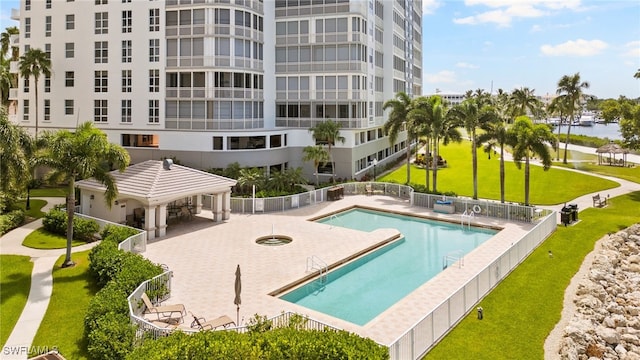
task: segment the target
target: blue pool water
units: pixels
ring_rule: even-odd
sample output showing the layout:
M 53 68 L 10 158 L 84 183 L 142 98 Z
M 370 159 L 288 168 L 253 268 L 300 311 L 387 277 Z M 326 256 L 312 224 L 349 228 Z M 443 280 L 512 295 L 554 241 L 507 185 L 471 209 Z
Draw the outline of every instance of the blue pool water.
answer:
M 364 325 L 395 303 L 426 282 L 443 270 L 443 257 L 453 252 L 459 252 L 466 254 L 494 235 L 496 230 L 479 228 L 463 229 L 461 225 L 364 209 L 353 209 L 318 221 L 324 223 L 368 232 L 382 228 L 395 228 L 404 235 L 404 239 L 394 242 L 330 272 L 325 281 L 315 280 L 280 297 L 282 299 L 360 325 Z

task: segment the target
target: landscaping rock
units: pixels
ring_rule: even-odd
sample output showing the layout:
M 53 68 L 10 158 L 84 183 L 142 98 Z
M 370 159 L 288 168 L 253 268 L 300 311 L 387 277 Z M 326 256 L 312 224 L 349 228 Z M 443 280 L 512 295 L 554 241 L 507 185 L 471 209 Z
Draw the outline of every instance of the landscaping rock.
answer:
M 605 236 L 602 240 L 602 250 L 595 255 L 588 276 L 579 285 L 574 298 L 576 312 L 565 329 L 559 352 L 562 359 L 575 360 L 605 359 L 640 360 L 640 290 L 640 223 L 614 234 Z

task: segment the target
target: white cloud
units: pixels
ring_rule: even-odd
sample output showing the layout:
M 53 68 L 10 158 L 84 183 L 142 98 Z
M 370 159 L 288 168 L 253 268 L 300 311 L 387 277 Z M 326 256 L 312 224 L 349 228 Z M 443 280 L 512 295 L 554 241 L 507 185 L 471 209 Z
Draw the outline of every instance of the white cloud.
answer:
M 422 14 L 431 14 L 442 4 L 437 0 L 423 0 L 422 5 Z
M 589 40 L 579 39 L 574 41 L 572 40 L 556 45 L 543 45 L 540 49 L 543 55 L 550 56 L 592 56 L 598 54 L 608 47 L 608 44 L 600 40 Z
M 455 72 L 447 70 L 443 70 L 433 74 L 425 74 L 424 73 L 426 82 L 431 83 L 451 83 L 456 82 L 456 76 Z
M 626 44 L 625 43 L 625 48 L 627 49 L 623 55 L 631 57 L 640 58 L 640 41 L 633 41 Z
M 470 6 L 484 6 L 492 9 L 471 16 L 454 18 L 453 22 L 457 24 L 472 25 L 491 23 L 495 24 L 499 27 L 509 27 L 514 20 L 525 18 L 539 18 L 550 14 L 550 12 L 564 9 L 577 10 L 580 8 L 580 0 L 520 0 L 516 1 L 510 0 L 465 0 L 465 5 Z
M 531 33 L 540 32 L 543 30 L 541 26 L 537 24 L 536 24 L 532 26 L 530 30 Z
M 475 69 L 479 68 L 479 66 L 472 64 L 471 64 L 464 62 L 458 62 L 456 65 L 456 67 L 470 69 Z

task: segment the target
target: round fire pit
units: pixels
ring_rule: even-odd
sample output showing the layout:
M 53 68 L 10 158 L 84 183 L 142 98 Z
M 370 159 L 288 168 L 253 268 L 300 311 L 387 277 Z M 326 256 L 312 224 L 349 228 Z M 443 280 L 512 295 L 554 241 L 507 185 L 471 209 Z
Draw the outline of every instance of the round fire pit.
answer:
M 260 245 L 269 246 L 279 246 L 288 244 L 292 242 L 292 238 L 288 236 L 282 235 L 266 235 L 268 236 L 264 236 L 257 238 L 255 242 Z

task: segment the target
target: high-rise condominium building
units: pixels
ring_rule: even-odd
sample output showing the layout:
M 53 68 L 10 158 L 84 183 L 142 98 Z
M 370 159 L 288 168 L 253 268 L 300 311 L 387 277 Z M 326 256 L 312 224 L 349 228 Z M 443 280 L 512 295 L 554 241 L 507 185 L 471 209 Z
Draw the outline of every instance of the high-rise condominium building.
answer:
M 330 118 L 341 125 L 340 135 L 346 139 L 332 148 L 336 177 L 357 178 L 370 170 L 374 159 L 382 163 L 402 154 L 407 145 L 405 132 L 391 145 L 382 128 L 388 114 L 383 111 L 383 104 L 401 90 L 414 97 L 422 92 L 421 0 L 267 0 L 22 0 L 20 8 L 12 11 L 12 17 L 20 22 L 19 48 L 21 53 L 31 48 L 40 48 L 51 57 L 52 75 L 39 81 L 37 107 L 33 79 L 20 78 L 17 91 L 18 106 L 11 119 L 33 131 L 38 121 L 38 130 L 73 129 L 79 122 L 92 121 L 108 134 L 110 140 L 125 147 L 135 162 L 173 156 L 183 164 L 201 168 L 223 168 L 231 163 L 273 170 L 300 166 L 311 179 L 314 165 L 302 160 L 303 148 L 315 144 L 309 129 Z M 324 166 L 320 172 L 330 177 L 332 166 Z

